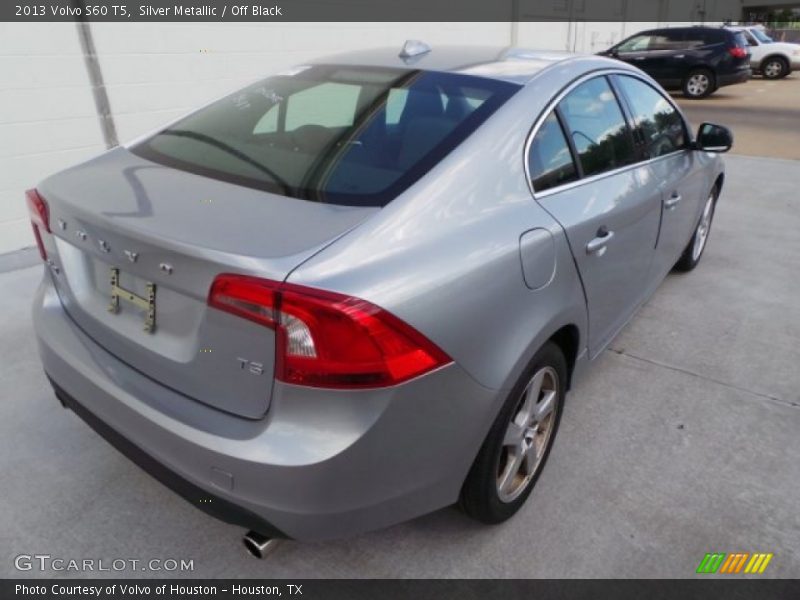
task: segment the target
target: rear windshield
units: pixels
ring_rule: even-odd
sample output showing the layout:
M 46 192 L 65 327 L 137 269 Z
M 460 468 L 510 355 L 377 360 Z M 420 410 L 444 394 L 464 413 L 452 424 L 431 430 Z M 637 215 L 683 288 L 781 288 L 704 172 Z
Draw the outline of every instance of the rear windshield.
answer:
M 149 160 L 198 174 L 292 197 L 327 203 L 360 206 L 383 206 L 411 185 L 467 137 L 520 88 L 515 84 L 459 74 L 400 69 L 335 66 L 299 67 L 292 72 L 266 79 L 196 112 L 132 148 L 133 152 Z

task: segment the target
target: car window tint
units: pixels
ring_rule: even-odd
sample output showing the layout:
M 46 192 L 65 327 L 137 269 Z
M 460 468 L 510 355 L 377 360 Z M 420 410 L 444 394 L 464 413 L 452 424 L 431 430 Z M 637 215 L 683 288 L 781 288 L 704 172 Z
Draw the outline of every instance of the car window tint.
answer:
M 543 121 L 531 144 L 528 156 L 528 163 L 532 186 L 535 191 L 542 191 L 577 179 L 577 172 L 569 146 L 557 117 L 552 111 L 549 116 Z
M 743 48 L 747 47 L 747 41 L 743 34 L 739 32 L 736 32 L 733 37 L 734 41 L 734 45 Z
M 753 29 L 749 31 L 754 36 L 760 41 L 765 44 L 770 43 L 774 43 L 774 39 L 757 29 Z
M 718 30 L 698 27 L 687 30 L 686 37 L 686 47 L 691 49 L 708 45 L 723 43 L 728 33 L 722 29 Z
M 637 52 L 647 50 L 650 44 L 651 36 L 649 35 L 637 35 L 621 43 L 616 49 L 618 53 Z
M 742 32 L 742 34 L 748 46 L 755 46 L 759 45 L 757 43 L 751 35 L 747 32 Z
M 132 147 L 131 151 L 149 160 L 197 174 L 298 199 L 354 206 L 384 206 L 434 167 L 473 132 L 521 87 L 517 84 L 463 74 L 392 68 L 316 65 L 301 68 L 257 82 L 194 113 Z
M 277 131 L 278 127 L 279 106 L 275 105 L 266 112 L 259 120 L 256 124 L 253 130 L 253 134 L 263 134 Z
M 626 76 L 618 76 L 617 80 L 625 96 L 629 102 L 636 126 L 642 134 L 648 156 L 655 157 L 670 153 L 686 146 L 686 133 L 682 117 L 674 107 L 664 96 L 649 85 L 635 78 Z
M 648 50 L 671 50 L 680 49 L 685 47 L 684 36 L 683 30 L 679 30 L 671 31 L 667 30 L 651 36 L 651 39 Z
M 584 175 L 596 174 L 632 163 L 635 159 L 635 152 L 628 128 L 617 100 L 605 77 L 597 77 L 577 86 L 559 104 L 565 125 L 576 149 Z
M 338 83 L 323 83 L 292 95 L 289 99 L 287 107 L 285 131 L 292 131 L 307 125 L 316 125 L 324 127 L 344 127 L 353 125 L 356 112 L 356 107 L 361 89 L 361 86 Z

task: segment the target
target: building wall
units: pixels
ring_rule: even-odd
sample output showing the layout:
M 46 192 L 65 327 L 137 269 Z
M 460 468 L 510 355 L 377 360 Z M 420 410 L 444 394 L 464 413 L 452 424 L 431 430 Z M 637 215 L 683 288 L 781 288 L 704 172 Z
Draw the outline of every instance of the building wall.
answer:
M 0 28 L 0 149 L 0 253 L 34 244 L 24 199 L 24 190 L 33 186 L 47 174 L 88 158 L 104 149 L 103 142 L 75 25 L 71 23 L 1 23 Z
M 144 134 L 198 106 L 265 75 L 323 54 L 375 46 L 401 46 L 406 39 L 422 39 L 433 46 L 444 44 L 510 45 L 515 38 L 517 45 L 530 48 L 596 52 L 638 30 L 640 23 L 545 23 L 521 23 L 515 28 L 511 23 L 292 23 L 275 24 L 237 23 L 91 23 L 91 29 L 119 140 L 121 144 Z M 105 148 L 75 23 L 6 23 L 0 25 L 0 155 L 0 254 L 34 244 L 24 202 L 24 191 L 48 175 L 102 152 Z

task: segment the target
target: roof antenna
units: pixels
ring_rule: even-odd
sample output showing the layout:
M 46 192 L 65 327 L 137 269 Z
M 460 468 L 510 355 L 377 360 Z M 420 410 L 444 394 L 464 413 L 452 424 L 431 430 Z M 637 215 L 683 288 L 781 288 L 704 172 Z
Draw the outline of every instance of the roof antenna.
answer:
M 407 40 L 404 44 L 398 56 L 404 59 L 412 58 L 427 53 L 431 51 L 431 47 L 424 42 L 417 40 Z

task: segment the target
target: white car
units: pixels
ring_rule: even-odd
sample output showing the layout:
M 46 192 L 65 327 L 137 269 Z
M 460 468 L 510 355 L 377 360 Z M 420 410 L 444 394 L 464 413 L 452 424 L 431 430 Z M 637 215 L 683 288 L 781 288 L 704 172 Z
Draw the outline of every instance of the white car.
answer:
M 780 42 L 776 42 L 765 33 L 760 26 L 749 26 L 747 27 L 732 27 L 731 29 L 742 32 L 749 47 L 751 55 L 751 66 L 754 72 L 760 72 L 766 79 L 780 79 L 786 76 L 794 69 L 800 69 L 800 44 Z

